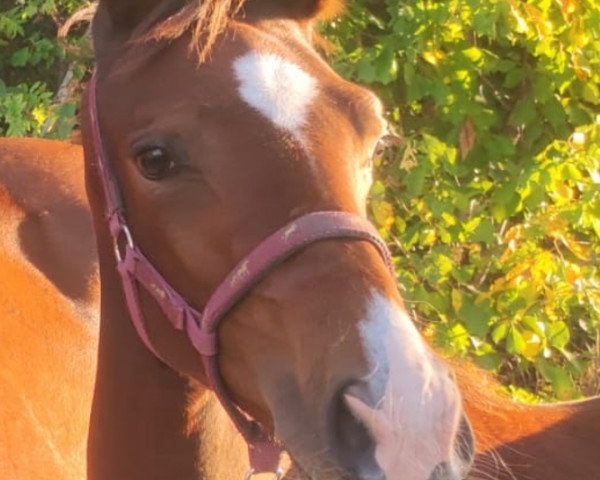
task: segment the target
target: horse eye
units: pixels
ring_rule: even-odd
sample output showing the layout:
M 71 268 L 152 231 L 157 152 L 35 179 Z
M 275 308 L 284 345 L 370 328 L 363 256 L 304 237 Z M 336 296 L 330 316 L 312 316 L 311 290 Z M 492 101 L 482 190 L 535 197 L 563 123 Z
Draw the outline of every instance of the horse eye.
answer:
M 389 147 L 400 144 L 400 139 L 398 136 L 391 134 L 386 134 L 379 139 L 373 151 L 372 158 L 375 159 L 381 157 Z
M 385 141 L 385 137 L 381 137 L 378 141 L 373 151 L 372 158 L 376 159 L 380 157 L 384 154 L 386 149 L 388 145 Z
M 156 147 L 144 151 L 135 157 L 137 168 L 144 177 L 150 180 L 157 181 L 165 178 L 173 171 L 176 165 L 175 162 L 164 149 Z

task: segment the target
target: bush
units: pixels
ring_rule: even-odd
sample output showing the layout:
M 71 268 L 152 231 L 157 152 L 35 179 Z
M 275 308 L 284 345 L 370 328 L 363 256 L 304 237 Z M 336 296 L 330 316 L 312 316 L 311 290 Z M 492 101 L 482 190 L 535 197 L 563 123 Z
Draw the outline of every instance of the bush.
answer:
M 81 61 L 82 55 L 89 56 L 89 48 L 84 48 L 86 41 L 72 40 L 68 43 L 57 40 L 57 30 L 73 12 L 85 4 L 85 0 L 0 0 L 0 134 L 15 136 L 31 135 L 52 138 L 66 138 L 74 125 L 77 97 L 69 91 L 85 76 L 86 68 Z
M 354 0 L 344 18 L 329 25 L 325 32 L 338 48 L 334 60 L 338 70 L 351 79 L 371 85 L 387 104 L 392 126 L 402 135 L 402 145 L 380 160 L 379 175 L 372 192 L 372 215 L 394 249 L 399 279 L 418 318 L 427 320 L 424 331 L 451 354 L 471 357 L 483 367 L 500 373 L 506 382 L 564 400 L 600 391 L 600 279 L 597 260 L 600 246 L 600 1 L 502 0 L 461 0 L 443 1 Z

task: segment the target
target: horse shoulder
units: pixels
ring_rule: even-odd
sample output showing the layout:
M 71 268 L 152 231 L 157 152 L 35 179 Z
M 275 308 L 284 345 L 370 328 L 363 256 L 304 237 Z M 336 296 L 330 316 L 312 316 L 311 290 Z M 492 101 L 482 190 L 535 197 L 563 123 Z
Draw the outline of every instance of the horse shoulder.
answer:
M 0 452 L 0 478 L 23 480 L 34 478 L 67 480 L 85 478 L 85 447 L 94 378 L 97 329 L 97 274 L 90 219 L 85 200 L 82 172 L 82 155 L 79 147 L 57 142 L 20 139 L 0 139 L 0 328 Z

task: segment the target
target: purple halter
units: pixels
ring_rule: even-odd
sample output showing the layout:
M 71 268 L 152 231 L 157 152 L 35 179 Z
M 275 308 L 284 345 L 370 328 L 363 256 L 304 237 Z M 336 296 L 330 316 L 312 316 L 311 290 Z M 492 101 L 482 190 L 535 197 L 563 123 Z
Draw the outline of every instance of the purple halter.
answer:
M 335 211 L 309 213 L 291 222 L 265 239 L 231 271 L 213 293 L 202 312 L 197 311 L 174 289 L 137 247 L 126 221 L 125 212 L 118 183 L 104 149 L 98 121 L 96 92 L 97 76 L 95 71 L 88 87 L 88 107 L 97 167 L 104 192 L 106 215 L 114 246 L 117 268 L 120 274 L 127 305 L 133 325 L 143 343 L 157 358 L 165 363 L 152 344 L 148 335 L 139 298 L 139 288 L 143 288 L 157 303 L 175 329 L 185 331 L 190 341 L 200 355 L 209 385 L 248 444 L 251 469 L 245 477 L 249 480 L 255 473 L 274 472 L 280 478 L 279 457 L 282 449 L 271 435 L 260 424 L 233 402 L 220 374 L 217 361 L 218 347 L 218 326 L 232 308 L 247 295 L 264 278 L 280 264 L 303 248 L 318 241 L 328 239 L 353 239 L 367 241 L 376 247 L 392 273 L 393 269 L 389 251 L 375 229 L 366 219 L 351 213 Z

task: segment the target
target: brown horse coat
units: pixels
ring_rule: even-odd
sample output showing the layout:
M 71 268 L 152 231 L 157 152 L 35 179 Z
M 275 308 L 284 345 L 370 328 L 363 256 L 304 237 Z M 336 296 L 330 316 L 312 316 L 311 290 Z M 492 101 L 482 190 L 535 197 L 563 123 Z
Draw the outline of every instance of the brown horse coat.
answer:
M 475 479 L 493 478 L 499 480 L 583 480 L 600 478 L 600 463 L 597 458 L 600 435 L 600 397 L 574 402 L 533 406 L 517 404 L 502 397 L 497 393 L 498 383 L 483 372 L 469 365 L 459 364 L 455 368 L 465 403 L 465 407 L 476 433 L 478 454 L 472 476 Z
M 85 473 L 85 446 L 94 378 L 98 320 L 98 285 L 95 248 L 83 183 L 81 148 L 63 143 L 39 140 L 1 139 L 0 144 L 0 370 L 0 479 L 35 480 L 82 479 Z

